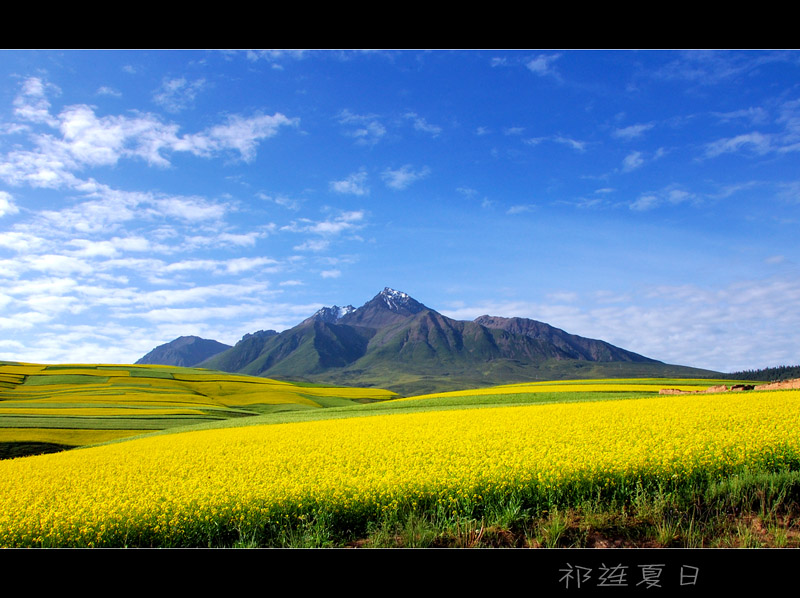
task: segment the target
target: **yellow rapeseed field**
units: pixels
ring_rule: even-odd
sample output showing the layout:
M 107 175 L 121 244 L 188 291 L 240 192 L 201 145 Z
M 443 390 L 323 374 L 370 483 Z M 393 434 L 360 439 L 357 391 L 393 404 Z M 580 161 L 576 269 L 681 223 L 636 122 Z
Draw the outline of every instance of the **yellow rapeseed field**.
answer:
M 638 483 L 679 483 L 701 475 L 711 479 L 739 467 L 774 468 L 797 464 L 800 453 L 800 391 L 671 396 L 631 400 L 438 411 L 189 432 L 142 439 L 106 446 L 0 462 L 0 546 L 31 546 L 204 545 L 223 534 L 243 534 L 272 526 L 287 526 L 316 518 L 347 522 L 374 520 L 398 511 L 418 508 L 437 509 L 444 513 L 469 513 L 485 504 L 519 496 L 530 502 L 548 499 L 562 491 L 593 498 L 631 491 Z

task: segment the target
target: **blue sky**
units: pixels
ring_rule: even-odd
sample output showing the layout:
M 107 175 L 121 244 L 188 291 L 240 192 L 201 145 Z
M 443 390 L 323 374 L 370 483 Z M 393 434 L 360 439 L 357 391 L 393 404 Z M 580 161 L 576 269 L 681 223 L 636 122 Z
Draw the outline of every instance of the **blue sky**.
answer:
M 323 305 L 361 305 L 388 285 L 451 317 L 470 320 L 482 314 L 529 317 L 668 362 L 726 371 L 800 363 L 796 331 L 800 329 L 800 278 L 797 236 L 800 202 L 800 52 L 557 51 L 2 51 L 0 64 L 0 359 L 39 362 L 133 362 L 157 345 L 189 334 L 233 344 L 249 331 L 290 328 Z

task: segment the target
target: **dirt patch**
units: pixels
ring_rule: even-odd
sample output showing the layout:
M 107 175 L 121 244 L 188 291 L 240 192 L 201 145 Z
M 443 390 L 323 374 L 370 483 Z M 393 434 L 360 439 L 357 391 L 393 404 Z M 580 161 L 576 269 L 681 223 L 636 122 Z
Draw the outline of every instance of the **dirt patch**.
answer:
M 775 390 L 796 389 L 800 389 L 800 378 L 795 379 L 756 386 L 754 390 Z
M 777 390 L 800 389 L 800 378 L 786 381 L 777 382 L 759 385 L 748 385 L 740 384 L 734 385 L 729 388 L 725 385 L 712 386 L 704 390 L 690 391 L 685 391 L 677 389 L 659 389 L 659 395 L 678 395 L 689 394 L 710 393 L 731 392 Z

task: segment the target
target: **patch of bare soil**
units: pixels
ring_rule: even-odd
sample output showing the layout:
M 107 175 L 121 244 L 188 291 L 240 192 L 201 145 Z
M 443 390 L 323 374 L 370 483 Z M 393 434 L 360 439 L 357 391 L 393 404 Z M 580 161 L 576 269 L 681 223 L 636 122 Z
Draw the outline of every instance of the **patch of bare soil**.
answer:
M 663 395 L 711 393 L 746 391 L 756 390 L 754 391 L 775 390 L 800 389 L 800 378 L 790 380 L 759 385 L 751 385 L 739 384 L 733 385 L 729 388 L 725 385 L 712 386 L 704 390 L 690 391 L 685 391 L 677 389 L 660 389 L 659 394 Z

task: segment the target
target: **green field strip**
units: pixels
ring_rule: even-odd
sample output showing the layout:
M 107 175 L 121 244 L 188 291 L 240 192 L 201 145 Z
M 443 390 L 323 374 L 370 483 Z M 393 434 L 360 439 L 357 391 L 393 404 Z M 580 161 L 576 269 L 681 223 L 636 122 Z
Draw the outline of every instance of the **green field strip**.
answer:
M 254 410 L 247 408 L 200 404 L 196 402 L 176 403 L 149 402 L 143 403 L 34 403 L 24 402 L 6 403 L 0 404 L 0 422 L 13 416 L 68 417 L 84 416 L 89 417 L 117 417 L 125 414 L 102 413 L 103 410 L 125 410 L 129 415 L 140 416 L 131 412 L 138 411 L 144 416 L 149 412 L 160 411 L 161 415 L 171 417 L 170 412 L 182 412 L 175 415 L 195 415 L 202 413 L 213 415 L 218 414 L 231 414 L 231 416 L 252 415 Z M 67 414 L 68 410 L 93 410 L 98 413 L 80 414 Z M 22 409 L 40 413 L 14 413 L 13 411 Z
M 99 376 L 83 374 L 64 374 L 44 375 L 36 374 L 27 377 L 23 385 L 30 385 L 28 386 L 43 385 L 72 384 L 82 384 L 91 383 L 96 384 L 99 382 L 108 382 L 109 376 Z
M 133 377 L 147 378 L 160 379 L 167 379 L 171 380 L 174 379 L 171 372 L 155 370 L 130 370 L 130 376 Z
M 351 406 L 355 404 L 353 399 L 344 397 L 332 396 L 306 395 L 301 395 L 325 408 L 342 407 Z
M 0 419 L 0 428 L 68 429 L 95 429 L 110 430 L 119 429 L 142 430 L 162 430 L 178 426 L 187 426 L 222 421 L 226 419 L 208 416 L 142 417 L 133 418 L 125 417 L 84 417 L 78 416 L 73 418 L 65 417 L 53 418 L 43 417 L 10 416 Z

